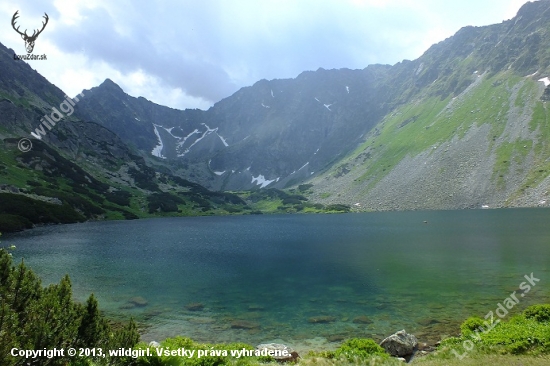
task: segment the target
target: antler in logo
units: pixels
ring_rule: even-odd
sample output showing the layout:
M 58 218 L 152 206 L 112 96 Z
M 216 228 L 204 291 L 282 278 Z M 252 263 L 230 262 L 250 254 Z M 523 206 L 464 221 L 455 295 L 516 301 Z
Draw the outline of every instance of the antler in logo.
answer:
M 28 53 L 32 53 L 34 48 L 35 42 L 38 36 L 44 29 L 48 22 L 49 18 L 45 12 L 45 22 L 43 22 L 42 29 L 38 30 L 34 30 L 32 36 L 27 35 L 27 30 L 24 32 L 19 31 L 19 25 L 16 29 L 16 20 L 19 16 L 17 10 L 12 18 L 12 26 L 16 32 L 20 34 L 22 38 L 25 42 L 25 46 Z

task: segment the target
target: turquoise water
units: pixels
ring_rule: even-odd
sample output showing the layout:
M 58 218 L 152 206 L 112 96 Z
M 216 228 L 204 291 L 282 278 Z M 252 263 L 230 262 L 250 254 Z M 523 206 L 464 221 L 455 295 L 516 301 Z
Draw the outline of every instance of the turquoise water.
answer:
M 200 341 L 257 343 L 276 340 L 304 348 L 327 348 L 348 337 L 373 337 L 378 339 L 404 328 L 424 341 L 437 341 L 441 335 L 456 333 L 458 325 L 466 316 L 474 315 L 485 316 L 524 281 L 523 275 L 532 273 L 540 280 L 516 307 L 518 311 L 535 302 L 550 301 L 550 209 L 514 209 L 429 212 L 372 213 L 335 215 L 285 215 L 173 218 L 91 223 L 44 227 L 4 237 L 2 245 L 16 244 L 15 259 L 21 258 L 43 278 L 44 284 L 56 282 L 67 272 L 71 277 L 76 298 L 83 302 L 92 291 L 99 299 L 101 308 L 114 317 L 134 317 L 140 322 L 143 340 L 161 340 L 168 336 L 185 335 Z M 195 312 L 185 307 L 193 302 L 204 306 Z

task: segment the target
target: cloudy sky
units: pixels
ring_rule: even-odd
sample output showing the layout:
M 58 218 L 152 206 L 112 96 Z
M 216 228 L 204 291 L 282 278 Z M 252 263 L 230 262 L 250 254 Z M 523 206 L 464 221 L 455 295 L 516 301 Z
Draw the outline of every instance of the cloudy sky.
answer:
M 71 96 L 100 84 L 105 78 L 110 78 L 132 96 L 142 96 L 157 103 L 176 108 L 209 108 L 212 104 L 261 79 L 291 78 L 306 70 L 341 68 L 361 69 L 372 63 L 394 64 L 404 59 L 416 59 L 432 44 L 444 40 L 466 25 L 483 26 L 512 18 L 526 0 L 207 0 L 158 1 L 101 0 L 17 0 L 0 3 L 0 42 L 20 55 L 25 53 L 24 42 L 10 25 L 13 14 L 19 9 L 17 24 L 31 32 L 42 25 L 44 11 L 49 15 L 49 24 L 38 38 L 33 54 L 47 54 L 48 61 L 29 61 L 32 67 Z

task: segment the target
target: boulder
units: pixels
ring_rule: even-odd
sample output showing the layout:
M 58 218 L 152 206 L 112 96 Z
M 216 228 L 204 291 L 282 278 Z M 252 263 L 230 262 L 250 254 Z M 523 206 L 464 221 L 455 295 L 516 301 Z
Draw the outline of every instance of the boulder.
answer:
M 395 357 L 402 357 L 412 355 L 416 350 L 418 345 L 418 341 L 414 335 L 406 333 L 404 329 L 391 335 L 385 339 L 379 345 L 384 348 L 386 352 Z
M 152 341 L 148 343 L 149 347 L 159 347 L 161 346 L 160 343 L 159 343 L 155 341 Z
M 279 351 L 281 355 L 276 355 L 270 356 L 279 362 L 296 362 L 299 357 L 297 352 L 291 348 L 283 344 L 271 343 L 267 343 L 265 344 L 261 344 L 256 347 L 257 350 L 261 351 L 265 349 L 269 351 Z

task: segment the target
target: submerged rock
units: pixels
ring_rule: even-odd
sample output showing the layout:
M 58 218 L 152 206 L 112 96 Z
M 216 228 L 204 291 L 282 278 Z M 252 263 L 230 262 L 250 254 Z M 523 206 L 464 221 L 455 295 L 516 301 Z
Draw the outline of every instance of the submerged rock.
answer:
M 256 349 L 261 351 L 266 349 L 269 351 L 279 351 L 283 355 L 277 356 L 272 356 L 276 361 L 281 362 L 296 362 L 299 357 L 298 353 L 291 348 L 283 344 L 271 343 L 266 344 L 261 344 L 256 347 Z M 284 356 L 285 353 L 288 356 Z
M 418 345 L 418 341 L 414 335 L 406 333 L 404 329 L 391 335 L 385 339 L 379 345 L 384 348 L 386 352 L 395 357 L 402 357 L 412 355 L 416 350 Z
M 349 337 L 347 335 L 337 334 L 333 334 L 331 335 L 327 335 L 326 338 L 328 342 L 341 342 L 345 340 L 345 339 Z
M 238 329 L 251 330 L 260 328 L 260 324 L 255 322 L 244 320 L 235 320 L 231 322 L 231 328 L 234 329 Z
M 192 303 L 185 305 L 185 308 L 190 311 L 200 311 L 204 309 L 204 305 L 201 303 Z
M 370 324 L 374 322 L 369 318 L 368 317 L 363 315 L 364 316 L 359 316 L 354 318 L 353 321 L 353 323 L 358 324 Z
M 144 307 L 148 305 L 148 301 L 144 298 L 140 296 L 138 296 L 131 298 L 129 301 L 129 303 L 134 305 L 138 307 Z
M 312 317 L 308 319 L 308 322 L 314 324 L 326 324 L 334 322 L 336 319 L 335 317 L 331 316 L 319 316 L 315 317 Z
M 248 306 L 248 310 L 251 311 L 262 311 L 266 309 L 263 306 L 255 304 L 252 304 Z

